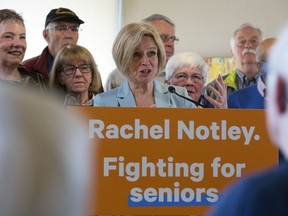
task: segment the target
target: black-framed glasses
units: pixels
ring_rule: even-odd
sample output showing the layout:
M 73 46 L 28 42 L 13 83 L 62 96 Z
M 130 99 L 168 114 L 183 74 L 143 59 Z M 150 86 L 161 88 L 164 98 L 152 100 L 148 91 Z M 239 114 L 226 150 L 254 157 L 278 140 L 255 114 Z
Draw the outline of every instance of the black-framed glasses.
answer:
M 78 67 L 70 65 L 64 65 L 62 68 L 62 72 L 67 76 L 74 76 L 75 73 L 78 68 L 79 70 L 83 75 L 86 74 L 91 73 L 91 65 L 87 64 L 83 64 L 79 66 Z
M 169 41 L 170 40 L 173 42 L 178 42 L 180 39 L 175 36 L 170 36 L 166 34 L 161 34 L 160 36 L 161 40 L 165 43 Z
M 79 28 L 81 27 L 77 25 L 75 26 L 70 26 L 62 25 L 60 26 L 50 27 L 46 29 L 50 30 L 54 30 L 62 32 L 70 30 L 73 32 L 77 32 L 82 29 Z
M 193 74 L 189 75 L 185 73 L 178 73 L 174 75 L 173 78 L 175 78 L 177 81 L 182 82 L 187 82 L 188 78 L 190 77 L 195 83 L 199 83 L 203 81 L 203 76 L 202 76 L 198 74 Z

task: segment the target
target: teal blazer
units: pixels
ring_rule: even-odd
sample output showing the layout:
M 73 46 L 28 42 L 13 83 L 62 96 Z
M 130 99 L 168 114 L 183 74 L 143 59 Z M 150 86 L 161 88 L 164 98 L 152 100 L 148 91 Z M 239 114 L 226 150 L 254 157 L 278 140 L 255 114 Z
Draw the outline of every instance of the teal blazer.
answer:
M 95 95 L 93 106 L 123 107 L 136 107 L 134 97 L 127 80 L 125 80 L 120 86 L 111 90 Z M 197 108 L 193 103 L 174 94 L 168 91 L 168 85 L 163 84 L 154 79 L 153 83 L 154 87 L 154 94 L 156 103 L 156 107 L 169 108 Z M 186 89 L 183 87 L 174 86 L 177 93 L 189 98 L 190 98 Z

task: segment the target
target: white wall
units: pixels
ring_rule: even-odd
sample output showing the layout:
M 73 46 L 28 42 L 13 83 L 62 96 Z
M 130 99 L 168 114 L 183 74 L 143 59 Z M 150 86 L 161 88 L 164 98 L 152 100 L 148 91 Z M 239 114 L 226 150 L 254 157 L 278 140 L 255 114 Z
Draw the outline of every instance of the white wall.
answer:
M 72 0 L 0 0 L 0 9 L 8 8 L 13 9 L 22 14 L 25 22 L 27 42 L 27 49 L 25 59 L 38 55 L 39 55 L 47 44 L 42 35 L 46 16 L 52 8 L 66 7 L 74 11 L 85 23 L 81 26 L 82 30 L 79 36 L 78 44 L 86 47 L 93 55 L 97 64 L 102 77 L 103 85 L 109 72 L 113 70 L 115 66 L 112 56 L 112 45 L 115 37 L 118 31 L 118 0 Z
M 159 13 L 169 17 L 176 23 L 176 34 L 180 37 L 180 41 L 176 46 L 176 51 L 193 51 L 198 53 L 203 56 L 210 57 L 225 57 L 230 56 L 230 46 L 229 42 L 234 30 L 245 22 L 249 22 L 256 26 L 260 27 L 264 33 L 264 37 L 275 37 L 288 18 L 288 0 L 277 0 L 273 1 L 269 0 L 176 0 L 123 0 L 123 24 L 138 21 L 154 13 Z
M 85 21 L 85 24 L 81 25 L 82 31 L 79 38 L 79 44 L 88 48 L 93 55 L 98 65 L 104 83 L 108 74 L 116 67 L 112 57 L 112 45 L 115 37 L 119 30 L 119 23 L 126 24 L 132 22 L 138 21 L 154 13 L 161 13 L 171 18 L 176 24 L 176 34 L 180 37 L 180 41 L 176 46 L 176 51 L 191 51 L 198 52 L 200 55 L 210 57 L 219 57 L 230 56 L 229 40 L 233 32 L 238 26 L 244 22 L 250 22 L 263 30 L 265 37 L 275 37 L 287 19 L 288 0 L 277 0 L 273 1 L 269 0 L 121 0 L 75 0 L 0 0 L 0 8 L 11 8 L 23 14 L 25 20 L 27 36 L 28 47 L 26 52 L 25 59 L 38 55 L 46 45 L 46 43 L 42 36 L 46 15 L 52 8 L 65 7 L 72 9 L 79 17 Z M 123 1 L 123 15 L 119 9 Z

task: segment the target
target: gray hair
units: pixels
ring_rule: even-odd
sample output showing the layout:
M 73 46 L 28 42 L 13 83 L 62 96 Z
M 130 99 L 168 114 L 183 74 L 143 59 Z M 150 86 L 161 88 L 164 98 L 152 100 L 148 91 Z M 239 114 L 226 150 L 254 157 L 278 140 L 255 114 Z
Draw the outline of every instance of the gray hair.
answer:
M 7 22 L 5 21 L 10 21 L 10 22 L 12 21 L 20 24 L 24 26 L 25 27 L 24 23 L 24 19 L 23 18 L 20 14 L 15 11 L 11 9 L 3 9 L 1 10 L 0 11 L 0 23 Z
M 159 14 L 153 14 L 149 16 L 143 19 L 142 18 L 142 22 L 151 23 L 155 22 L 153 21 L 163 20 L 170 24 L 174 27 L 175 27 L 175 23 L 169 18 L 163 15 Z
M 11 9 L 4 9 L 0 10 L 0 23 L 4 22 L 5 21 L 14 21 L 18 23 L 20 23 L 24 25 L 24 21 L 22 16 L 18 13 L 15 11 Z
M 175 71 L 182 67 L 186 65 L 191 68 L 192 68 L 196 67 L 200 69 L 202 75 L 204 80 L 204 82 L 206 82 L 209 70 L 209 66 L 208 65 L 201 56 L 195 53 L 191 52 L 179 52 L 181 53 L 177 53 L 170 58 L 167 63 L 166 66 L 165 70 L 166 74 L 166 80 L 168 80 L 174 75 Z
M 233 35 L 230 40 L 230 46 L 232 50 L 233 51 L 234 51 L 235 43 L 235 38 L 238 32 L 242 30 L 242 29 L 249 28 L 255 29 L 255 30 L 259 32 L 261 41 L 262 39 L 262 35 L 263 35 L 261 30 L 259 29 L 261 28 L 256 27 L 249 23 L 245 23 L 243 24 L 234 31 Z

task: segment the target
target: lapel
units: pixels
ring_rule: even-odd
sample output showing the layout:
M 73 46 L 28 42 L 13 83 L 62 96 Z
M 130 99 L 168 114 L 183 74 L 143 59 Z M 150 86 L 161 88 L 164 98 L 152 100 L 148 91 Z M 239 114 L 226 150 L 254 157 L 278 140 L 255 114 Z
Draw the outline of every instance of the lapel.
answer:
M 117 98 L 119 108 L 120 107 L 136 107 L 136 106 L 135 102 L 134 97 L 131 90 L 130 89 L 127 79 L 126 79 L 120 87 L 119 87 L 116 98 Z
M 117 98 L 118 106 L 123 107 L 136 107 L 134 97 L 130 88 L 127 80 L 125 80 L 123 84 L 119 87 L 116 98 Z M 168 91 L 167 86 L 158 82 L 159 81 L 154 80 L 153 82 L 154 94 L 157 108 L 158 107 L 170 107 L 170 95 Z
M 171 107 L 170 102 L 170 95 L 168 89 L 166 85 L 161 83 L 156 80 L 154 80 L 154 94 L 157 108 L 158 107 Z

